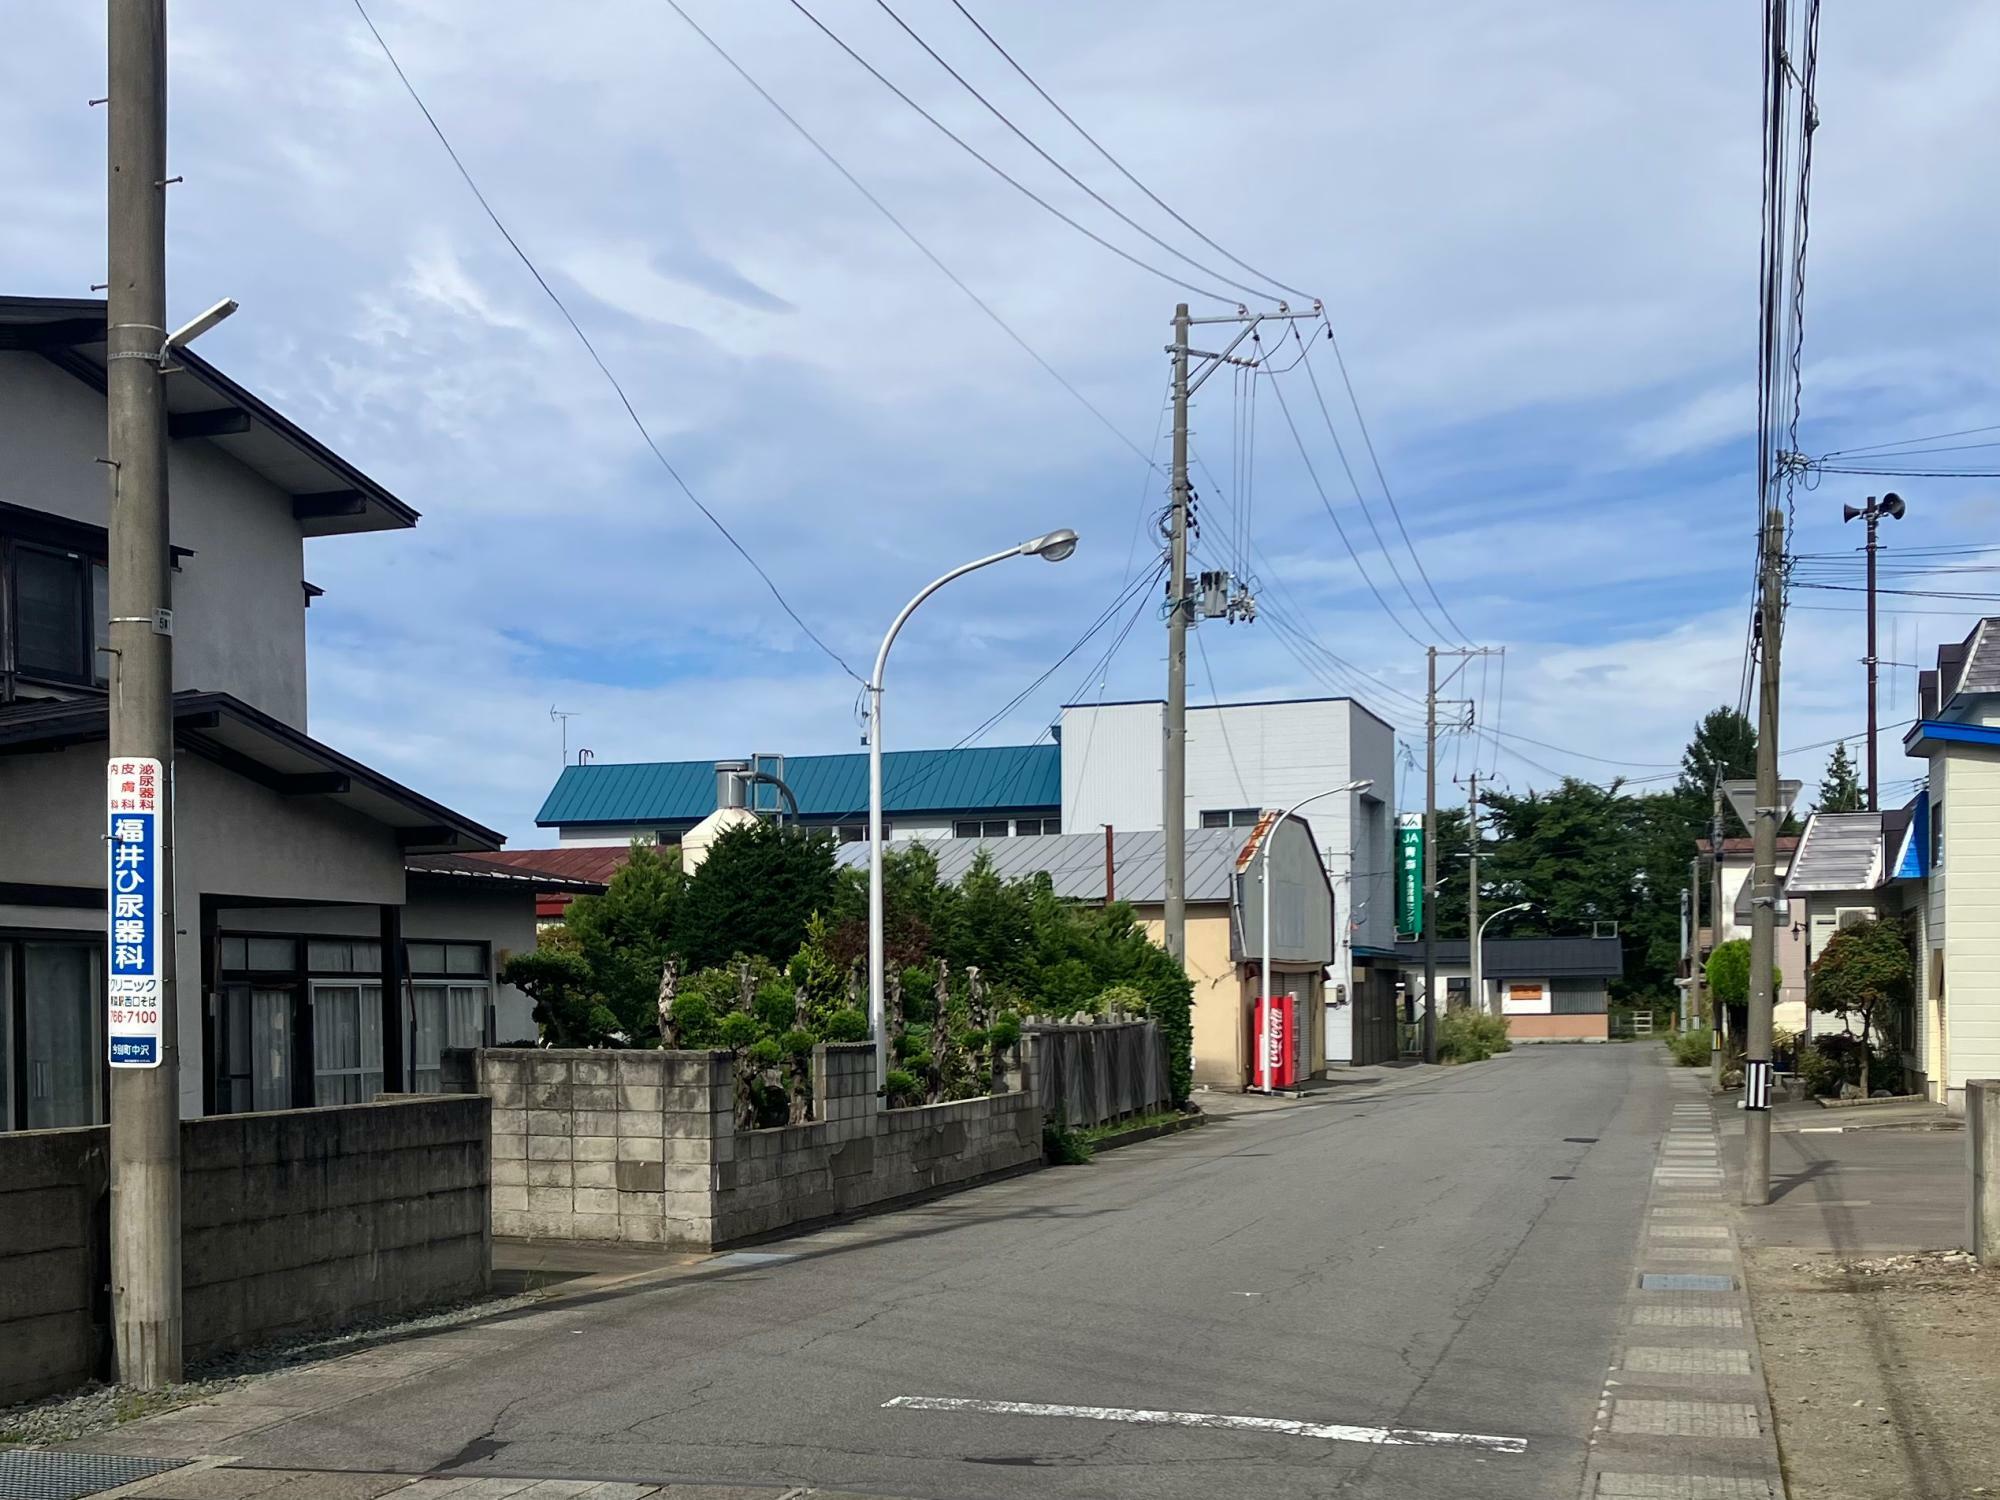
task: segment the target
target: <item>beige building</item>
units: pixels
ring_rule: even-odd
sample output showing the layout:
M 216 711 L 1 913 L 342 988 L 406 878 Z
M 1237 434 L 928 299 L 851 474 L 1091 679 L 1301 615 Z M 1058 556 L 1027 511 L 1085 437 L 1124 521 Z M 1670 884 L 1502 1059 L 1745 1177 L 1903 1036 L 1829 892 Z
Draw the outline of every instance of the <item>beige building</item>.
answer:
M 1326 981 L 1336 953 L 1334 893 L 1310 829 L 1303 820 L 1265 813 L 1253 828 L 1193 828 L 1186 833 L 1186 968 L 1193 983 L 1192 1062 L 1195 1087 L 1239 1089 L 1252 1083 L 1252 1014 L 1259 981 L 1262 925 L 1260 850 L 1271 839 L 1273 990 L 1294 997 L 1293 1067 L 1298 1081 L 1324 1074 L 1329 1015 L 1350 1003 Z M 1164 835 L 1154 831 L 941 840 L 930 844 L 943 880 L 959 880 L 983 852 L 1003 879 L 1047 873 L 1060 897 L 1083 902 L 1125 901 L 1156 942 L 1164 940 Z M 1353 1020 L 1357 1061 L 1377 1061 L 1395 1055 L 1393 1004 L 1385 985 L 1378 1003 L 1365 998 Z M 843 863 L 858 866 L 866 861 L 866 845 L 847 845 L 839 852 Z

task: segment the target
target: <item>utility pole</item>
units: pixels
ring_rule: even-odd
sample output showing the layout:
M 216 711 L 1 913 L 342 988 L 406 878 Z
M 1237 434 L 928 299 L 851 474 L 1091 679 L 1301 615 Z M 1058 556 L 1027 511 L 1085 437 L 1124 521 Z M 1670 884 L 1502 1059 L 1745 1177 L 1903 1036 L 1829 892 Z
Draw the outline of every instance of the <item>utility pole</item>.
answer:
M 1192 318 L 1188 304 L 1177 304 L 1172 322 L 1173 342 L 1166 348 L 1172 359 L 1173 430 L 1168 521 L 1168 678 L 1164 722 L 1162 785 L 1164 894 L 1163 931 L 1165 949 L 1177 959 L 1185 959 L 1186 706 L 1187 632 L 1195 618 L 1197 599 L 1188 570 L 1191 532 L 1197 529 L 1189 473 L 1189 398 L 1223 365 L 1256 370 L 1257 359 L 1236 357 L 1234 352 L 1263 322 L 1322 317 L 1317 301 L 1310 312 L 1291 312 L 1282 302 L 1276 312 L 1251 312 L 1240 307 L 1235 314 Z M 1217 352 L 1192 348 L 1189 339 L 1195 325 L 1240 324 L 1236 336 Z M 1230 618 L 1255 616 L 1246 594 L 1227 610 Z M 1191 360 L 1202 362 L 1191 371 Z
M 1753 839 L 1754 855 L 1748 1021 L 1745 1042 L 1744 1085 L 1745 1158 L 1742 1199 L 1745 1206 L 1762 1206 L 1769 1202 L 1770 1124 L 1769 1108 L 1774 999 L 1774 958 L 1777 886 L 1775 874 L 1777 830 L 1783 817 L 1778 774 L 1778 752 L 1785 532 L 1784 509 L 1769 505 L 1762 551 L 1761 652 L 1759 678 L 1759 711 Z
M 146 1064 L 121 1063 L 114 1043 L 110 1073 L 110 1199 L 112 1308 L 118 1380 L 148 1390 L 180 1380 L 182 1372 L 179 1068 L 173 897 L 173 740 L 166 427 L 162 369 L 165 353 L 166 50 L 164 0 L 108 0 L 108 214 L 106 394 L 111 495 L 109 514 L 109 750 L 112 761 L 157 761 L 160 766 L 151 839 L 154 912 L 150 947 L 157 981 L 157 1043 Z
M 1699 1025 L 1704 1017 L 1704 995 L 1705 975 L 1699 937 L 1701 922 L 1701 881 L 1700 860 L 1698 855 L 1690 862 L 1690 939 L 1689 943 L 1690 967 L 1688 998 L 1688 1014 L 1683 1029 Z
M 1478 940 L 1479 928 L 1479 856 L 1480 838 L 1478 804 L 1478 774 L 1476 769 L 1470 774 L 1468 797 L 1468 820 L 1470 841 L 1468 884 L 1469 1002 L 1476 1013 L 1486 1010 L 1481 946 Z
M 1712 787 L 1711 835 L 1711 951 L 1721 945 L 1725 911 L 1724 894 L 1724 851 L 1725 829 L 1723 813 L 1724 798 L 1718 767 L 1716 780 Z M 1725 1015 L 1721 1005 L 1711 993 L 1709 998 L 1712 1011 L 1711 1022 L 1712 1049 L 1711 1056 L 1712 1087 L 1719 1090 L 1725 1063 L 1724 1034 Z
M 1877 730 L 1878 712 L 1877 579 L 1878 525 L 1882 515 L 1901 520 L 1908 508 L 1899 495 L 1890 492 L 1880 498 L 1869 496 L 1864 507 L 1843 506 L 1843 521 L 1865 518 L 1866 592 L 1866 706 L 1867 728 L 1866 777 L 1867 811 L 1879 812 Z
M 1164 892 L 1163 933 L 1166 950 L 1176 960 L 1185 960 L 1185 790 L 1187 631 L 1192 604 L 1187 573 L 1189 517 L 1188 435 L 1190 314 L 1188 304 L 1177 304 L 1173 321 L 1173 423 L 1170 489 L 1168 603 L 1168 681 L 1165 711 L 1163 772 Z
M 1426 744 L 1426 800 L 1423 829 L 1424 895 L 1422 906 L 1425 994 L 1422 1034 L 1423 1060 L 1434 1065 L 1437 1061 L 1436 1026 L 1436 964 L 1435 949 L 1436 927 L 1435 899 L 1438 885 L 1436 870 L 1436 767 L 1437 647 L 1427 647 Z

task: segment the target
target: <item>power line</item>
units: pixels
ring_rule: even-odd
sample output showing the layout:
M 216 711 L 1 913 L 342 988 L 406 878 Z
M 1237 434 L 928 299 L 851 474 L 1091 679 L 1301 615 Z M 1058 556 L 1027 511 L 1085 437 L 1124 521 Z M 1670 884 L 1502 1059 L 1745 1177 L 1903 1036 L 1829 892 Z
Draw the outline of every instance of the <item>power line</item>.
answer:
M 1821 459 L 1877 452 L 1888 449 L 1903 449 L 1912 444 L 1923 444 L 1943 441 L 1962 436 L 1972 436 L 1990 432 L 2000 431 L 2000 423 L 1968 429 L 1964 429 L 1881 443 L 1862 445 L 1847 449 L 1833 450 L 1821 455 Z
M 1096 244 L 1134 266 L 1174 286 L 1223 304 L 1235 304 L 1237 299 L 1186 280 L 1137 257 L 1087 227 L 1018 180 L 942 122 L 886 76 L 808 9 L 801 0 L 788 0 L 791 5 L 854 62 L 961 149 L 1032 202 Z
M 492 206 L 360 0 L 353 0 L 355 8 L 384 56 L 483 211 L 515 255 L 565 321 L 616 394 L 627 415 L 652 454 L 688 500 L 754 571 L 792 622 L 825 655 L 858 683 L 864 679 L 806 623 L 765 569 L 712 510 L 694 492 L 653 437 L 624 388 L 582 327 Z
M 1381 553 L 1403 593 L 1427 628 L 1437 634 L 1443 634 L 1431 619 L 1403 576 L 1392 551 L 1388 547 L 1375 520 L 1373 512 L 1358 482 L 1332 419 L 1311 363 L 1308 356 L 1302 362 L 1331 440 L 1358 504 Z M 1307 348 L 1295 325 L 1290 332 L 1304 355 Z
M 1311 294 L 1290 286 L 1251 265 L 1216 242 L 1167 204 L 1066 111 L 959 0 L 952 0 L 953 5 L 1029 86 L 1116 170 L 1155 205 L 1210 248 L 1246 272 L 1288 293 L 1312 301 L 1318 301 Z
M 1400 631 L 1417 646 L 1426 645 L 1398 616 L 1369 575 L 1331 503 L 1303 442 L 1284 395 L 1282 384 L 1273 377 L 1271 384 L 1299 452 L 1316 491 L 1344 546 L 1376 601 Z
M 1247 802 L 1249 795 L 1229 738 L 1226 713 L 1218 712 L 1217 720 L 1232 773 L 1235 778 L 1239 798 Z M 1197 629 L 1194 634 L 1198 652 L 1209 688 L 1212 703 L 1219 705 L 1221 701 L 1201 634 Z
M 1461 638 L 1469 643 L 1471 637 L 1456 621 L 1430 579 L 1405 525 L 1399 505 L 1387 480 L 1330 319 L 1322 308 L 1322 322 L 1372 467 L 1403 541 L 1420 578 L 1444 619 Z M 1305 346 L 1294 324 L 1293 333 L 1301 349 L 1301 358 L 1305 359 Z M 1319 388 L 1308 359 L 1305 367 L 1318 395 Z
M 1115 438 L 1151 466 L 1153 458 L 1128 436 L 955 272 L 921 238 L 823 144 L 681 6 L 678 0 L 666 0 L 667 4 L 693 32 L 919 252 L 1017 346 L 1095 418 Z
M 1193 258 L 1150 231 L 1122 211 L 1066 167 L 1017 125 L 947 61 L 884 0 L 876 0 L 876 4 L 927 54 L 1013 134 L 1064 177 L 1110 213 L 1158 247 L 1200 271 L 1249 296 L 1276 303 L 1282 300 L 1275 293 L 1233 280 L 1226 274 Z

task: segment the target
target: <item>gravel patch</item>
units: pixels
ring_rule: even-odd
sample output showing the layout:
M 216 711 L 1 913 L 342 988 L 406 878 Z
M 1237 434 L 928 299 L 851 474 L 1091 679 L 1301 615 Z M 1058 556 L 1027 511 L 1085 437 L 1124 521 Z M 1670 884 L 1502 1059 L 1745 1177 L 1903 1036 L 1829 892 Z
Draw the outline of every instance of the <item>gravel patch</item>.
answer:
M 199 1402 L 275 1373 L 340 1357 L 364 1349 L 431 1332 L 463 1326 L 545 1301 L 550 1293 L 538 1292 L 452 1304 L 417 1316 L 357 1322 L 294 1339 L 238 1350 L 194 1366 L 185 1381 L 153 1392 L 95 1382 L 76 1391 L 0 1409 L 0 1450 L 10 1446 L 43 1446 L 77 1440 L 133 1420 Z

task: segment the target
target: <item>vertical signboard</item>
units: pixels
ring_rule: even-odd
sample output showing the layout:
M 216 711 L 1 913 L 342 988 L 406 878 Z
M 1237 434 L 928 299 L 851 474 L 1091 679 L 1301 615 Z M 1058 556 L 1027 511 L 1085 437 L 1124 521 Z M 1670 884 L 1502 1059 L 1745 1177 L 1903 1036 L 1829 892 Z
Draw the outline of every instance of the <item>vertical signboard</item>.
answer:
M 1407 813 L 1399 816 L 1397 855 L 1396 926 L 1398 934 L 1415 936 L 1423 931 L 1423 837 L 1423 814 Z
M 149 758 L 119 758 L 108 763 L 108 1053 L 111 1067 L 157 1068 L 163 1061 L 161 943 L 172 939 L 162 928 L 158 849 L 159 801 L 163 775 L 160 761 Z

